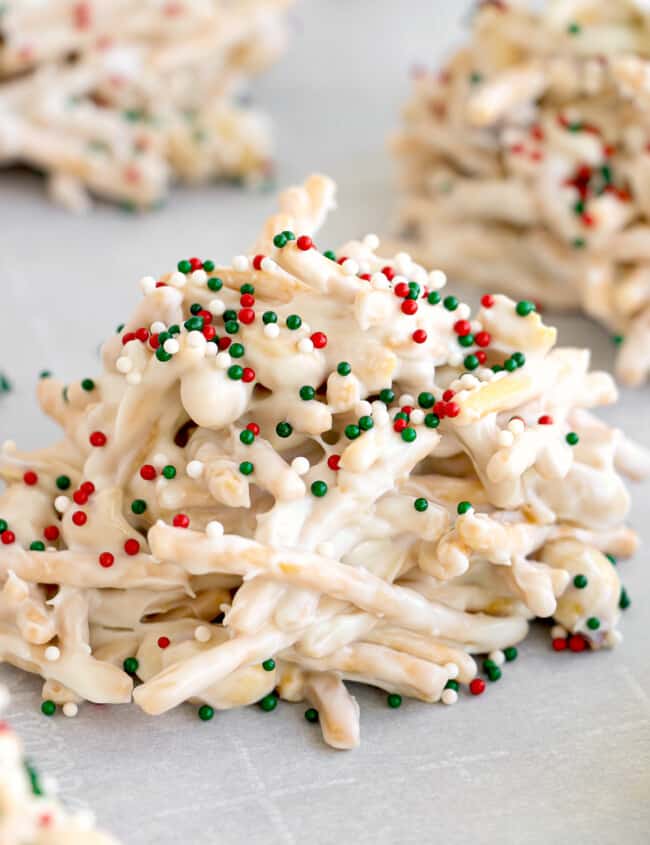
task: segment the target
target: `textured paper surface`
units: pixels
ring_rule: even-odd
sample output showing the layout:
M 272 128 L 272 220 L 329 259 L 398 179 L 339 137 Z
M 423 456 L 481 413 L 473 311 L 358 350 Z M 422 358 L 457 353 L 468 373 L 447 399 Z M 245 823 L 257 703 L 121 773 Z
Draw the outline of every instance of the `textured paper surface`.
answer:
M 357 689 L 362 709 L 362 748 L 338 753 L 324 746 L 317 729 L 304 721 L 302 706 L 281 703 L 271 715 L 254 708 L 216 715 L 211 723 L 200 723 L 191 705 L 153 720 L 132 707 L 82 707 L 78 719 L 47 719 L 38 712 L 40 682 L 12 670 L 0 669 L 15 693 L 10 716 L 25 737 L 31 757 L 41 770 L 58 776 L 63 796 L 76 806 L 91 804 L 102 822 L 130 845 L 298 845 L 428 843 L 619 845 L 650 842 L 650 665 L 645 622 L 650 604 L 650 576 L 645 548 L 634 561 L 619 565 L 633 602 L 623 621 L 624 642 L 616 651 L 585 655 L 553 654 L 544 625 L 534 632 L 504 676 L 479 699 L 464 695 L 453 708 L 407 701 L 398 712 L 387 708 L 382 692 Z M 131 217 L 105 205 L 83 220 L 46 204 L 38 177 L 16 173 L 0 179 L 0 366 L 16 384 L 13 394 L 0 400 L 0 440 L 11 437 L 27 448 L 50 442 L 58 432 L 37 410 L 33 389 L 38 371 L 46 367 L 69 380 L 98 372 L 97 348 L 102 338 L 129 314 L 138 296 L 137 279 L 169 269 L 179 258 L 192 255 L 226 259 L 246 248 L 273 202 L 273 194 L 249 194 L 219 187 L 177 192 L 168 208 L 146 217 Z M 336 247 L 344 238 L 388 230 L 394 207 L 394 174 L 383 144 L 408 90 L 407 69 L 417 61 L 434 68 L 455 38 L 468 2 L 413 0 L 400 5 L 384 0 L 312 0 L 299 6 L 291 54 L 258 85 L 256 97 L 275 117 L 280 185 L 298 180 L 314 168 L 329 173 L 340 183 L 340 210 L 317 241 L 321 248 Z M 650 387 L 623 392 L 620 404 L 602 415 L 650 447 Z M 610 367 L 613 349 L 603 330 L 581 318 L 554 318 L 563 344 L 593 345 L 595 365 Z M 631 521 L 650 545 L 649 484 L 635 486 Z

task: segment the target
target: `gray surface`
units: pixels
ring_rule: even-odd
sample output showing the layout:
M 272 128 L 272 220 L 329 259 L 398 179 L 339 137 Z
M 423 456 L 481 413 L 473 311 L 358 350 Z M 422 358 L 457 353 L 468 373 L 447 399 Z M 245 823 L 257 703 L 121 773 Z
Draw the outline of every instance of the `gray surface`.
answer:
M 650 593 L 643 551 L 634 562 L 620 564 L 634 603 L 623 622 L 625 641 L 617 651 L 585 655 L 555 655 L 550 649 L 545 628 L 535 631 L 501 681 L 478 700 L 465 696 L 452 708 L 408 702 L 398 711 L 388 710 L 380 693 L 361 689 L 362 747 L 344 754 L 323 747 L 318 731 L 302 719 L 302 707 L 283 704 L 271 715 L 252 708 L 219 716 L 203 725 L 189 706 L 153 720 L 133 708 L 84 707 L 76 720 L 46 719 L 38 713 L 38 682 L 10 670 L 0 670 L 15 691 L 12 714 L 40 768 L 59 775 L 64 796 L 77 805 L 86 800 L 127 845 L 186 843 L 193 845 L 270 845 L 415 842 L 478 843 L 642 843 L 650 841 L 650 671 L 644 625 Z M 39 413 L 32 395 L 37 372 L 47 366 L 69 380 L 97 370 L 96 348 L 101 338 L 128 314 L 138 296 L 135 284 L 142 274 L 161 272 L 187 254 L 228 258 L 245 248 L 273 201 L 272 195 L 252 195 L 219 188 L 177 192 L 165 211 L 143 218 L 126 216 L 106 206 L 80 221 L 45 203 L 37 177 L 13 175 L 0 180 L 0 363 L 16 382 L 15 394 L 0 401 L 0 440 L 13 436 L 24 448 L 50 442 L 56 431 Z M 392 170 L 383 145 L 408 89 L 407 70 L 415 60 L 435 66 L 450 39 L 459 37 L 458 21 L 468 3 L 412 1 L 400 5 L 384 0 L 315 0 L 299 7 L 291 53 L 257 88 L 257 97 L 276 117 L 280 184 L 295 181 L 316 167 L 339 180 L 341 210 L 318 243 L 324 246 L 374 230 L 387 231 L 393 207 Z M 623 393 L 621 404 L 603 414 L 650 446 L 648 388 Z M 596 365 L 608 367 L 613 350 L 601 329 L 579 318 L 561 318 L 561 340 L 568 344 L 593 344 Z M 631 523 L 648 537 L 648 483 L 637 486 Z

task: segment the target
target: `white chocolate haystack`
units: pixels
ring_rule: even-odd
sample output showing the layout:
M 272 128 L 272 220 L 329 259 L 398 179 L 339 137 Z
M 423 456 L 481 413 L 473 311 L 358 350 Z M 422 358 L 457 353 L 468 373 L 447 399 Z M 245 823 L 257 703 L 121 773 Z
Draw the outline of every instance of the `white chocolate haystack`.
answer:
M 480 3 L 472 24 L 471 39 L 438 74 L 418 74 L 414 94 L 405 111 L 405 125 L 393 144 L 401 166 L 406 195 L 400 218 L 416 256 L 460 278 L 563 308 L 580 307 L 607 326 L 621 345 L 617 371 L 623 382 L 635 386 L 645 379 L 650 368 L 650 7 L 644 0 L 548 0 L 537 14 L 528 0 L 495 0 Z
M 55 797 L 48 794 L 47 781 L 41 779 L 37 770 L 26 760 L 21 740 L 8 723 L 2 720 L 2 711 L 10 699 L 6 687 L 0 686 L 0 845 L 92 845 L 117 845 L 114 839 L 94 829 L 92 818 L 88 813 L 69 813 Z
M 310 240 L 334 204 L 334 185 L 314 175 L 302 186 L 285 192 L 249 256 L 237 255 L 229 266 L 184 259 L 175 273 L 142 279 L 143 299 L 127 323 L 104 344 L 102 377 L 69 385 L 45 377 L 38 388 L 42 406 L 65 430 L 63 442 L 29 455 L 6 443 L 0 465 L 7 488 L 0 500 L 0 658 L 45 678 L 43 698 L 58 704 L 81 701 L 136 704 L 155 715 L 188 700 L 201 704 L 200 717 L 210 719 L 214 710 L 259 702 L 268 710 L 281 698 L 309 701 L 319 712 L 324 738 L 334 747 L 349 748 L 359 743 L 359 712 L 343 681 L 354 680 L 385 689 L 395 706 L 401 695 L 451 703 L 478 672 L 472 654 L 490 654 L 492 675 L 507 649 L 524 638 L 533 617 L 554 617 L 582 648 L 616 644 L 621 585 L 606 553 L 630 555 L 637 538 L 624 524 L 629 501 L 618 471 L 637 477 L 650 466 L 646 455 L 593 416 L 590 409 L 617 398 L 610 376 L 590 370 L 586 350 L 554 348 L 556 333 L 533 311 L 502 296 L 485 296 L 478 314 L 443 291 L 444 273 L 428 273 L 405 254 L 379 258 L 374 234 L 325 255 Z
M 248 78 L 266 68 L 283 50 L 285 39 L 284 13 L 291 0 L 46 0 L 8 0 L 0 6 L 0 166 L 18 162 L 46 172 L 52 196 L 75 211 L 87 208 L 90 193 L 137 208 L 148 208 L 163 200 L 173 179 L 194 183 L 216 178 L 259 179 L 267 174 L 270 151 L 268 127 L 263 116 L 238 102 L 240 89 Z

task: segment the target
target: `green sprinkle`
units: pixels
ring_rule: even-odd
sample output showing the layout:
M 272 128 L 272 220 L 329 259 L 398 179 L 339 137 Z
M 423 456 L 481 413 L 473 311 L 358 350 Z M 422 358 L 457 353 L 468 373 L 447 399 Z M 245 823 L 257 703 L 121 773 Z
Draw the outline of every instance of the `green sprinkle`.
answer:
M 306 385 L 301 387 L 299 393 L 301 399 L 305 401 L 310 401 L 314 399 L 316 390 L 310 386 Z
M 427 300 L 429 304 L 434 305 L 438 304 L 441 300 L 441 294 L 437 291 L 432 291 L 427 295 Z
M 0 519 L 0 533 L 2 533 L 8 529 L 8 524 L 6 520 L 4 519 Z
M 624 335 L 620 334 L 616 334 L 612 336 L 612 342 L 617 346 L 621 346 L 624 342 Z
M 469 501 L 461 501 L 457 506 L 457 511 L 458 515 L 463 515 L 467 513 L 473 507 Z
M 617 558 L 612 555 L 608 553 L 605 554 L 607 555 L 605 555 L 612 565 L 615 566 L 617 565 Z
M 169 326 L 168 331 L 171 337 L 172 336 L 176 334 L 180 334 L 181 329 L 179 325 L 177 324 L 173 324 Z
M 68 392 L 68 386 L 65 386 L 62 390 L 62 396 L 63 400 L 67 403 L 69 401 Z
M 336 261 L 337 260 L 336 255 L 332 250 L 328 250 L 323 253 L 324 257 L 325 257 L 332 261 Z
M 296 235 L 290 230 L 284 230 L 282 233 L 287 240 L 288 241 L 292 241 L 296 240 Z
M 252 474 L 254 470 L 254 466 L 252 462 L 248 461 L 244 461 L 239 464 L 239 470 L 243 475 L 248 476 Z
M 279 422 L 276 426 L 275 430 L 277 435 L 282 438 L 287 438 L 292 435 L 293 429 L 291 424 L 285 421 L 286 422 Z
M 25 769 L 29 778 L 33 795 L 40 796 L 44 794 L 40 783 L 39 775 L 35 768 L 26 761 L 24 763 Z
M 162 362 L 166 362 L 170 360 L 172 356 L 164 350 L 163 346 L 159 346 L 159 347 L 156 351 L 156 358 Z
M 413 504 L 416 511 L 421 512 L 425 512 L 429 506 L 429 501 L 425 498 L 420 497 L 415 499 Z
M 277 314 L 273 311 L 267 311 L 263 313 L 262 318 L 264 324 L 272 324 L 277 323 L 278 319 Z
M 81 386 L 84 391 L 89 392 L 93 391 L 95 388 L 95 383 L 91 378 L 86 378 L 81 381 Z
M 243 373 L 243 369 L 240 365 L 234 364 L 229 367 L 227 371 L 228 377 L 232 380 L 241 380 Z
M 207 284 L 208 288 L 213 292 L 217 292 L 221 290 L 223 286 L 223 282 L 219 277 L 215 277 L 208 279 Z
M 55 482 L 58 489 L 63 491 L 69 489 L 71 485 L 71 479 L 66 475 L 62 475 L 57 477 Z
M 631 600 L 624 586 L 621 590 L 619 600 L 619 608 L 624 610 L 628 609 L 631 603 Z
M 311 492 L 315 497 L 320 498 L 324 497 L 328 491 L 328 486 L 325 481 L 320 480 L 316 480 L 311 485 Z
M 250 445 L 255 441 L 255 436 L 253 432 L 247 429 L 240 432 L 239 438 L 241 442 L 245 445 Z
M 239 323 L 234 320 L 225 323 L 225 331 L 229 334 L 234 334 L 238 333 L 239 329 Z
M 38 551 L 40 552 L 45 551 L 45 544 L 41 541 L 33 541 L 30 545 L 30 550 L 34 551 Z
M 458 308 L 459 302 L 457 298 L 453 296 L 448 296 L 443 299 L 443 304 L 446 309 L 450 311 L 454 311 Z
M 428 392 L 421 392 L 418 396 L 418 405 L 422 408 L 427 409 L 432 408 L 435 402 L 435 399 L 432 393 Z
M 424 422 L 426 427 L 432 428 L 436 428 L 440 425 L 440 420 L 438 416 L 434 413 L 430 413 L 425 416 Z
M 569 432 L 566 436 L 565 440 L 569 445 L 573 446 L 577 445 L 579 441 L 579 437 L 577 433 L 573 432 Z
M 497 681 L 502 677 L 502 673 L 500 668 L 496 665 L 486 670 L 489 680 L 493 682 Z
M 591 617 L 587 619 L 587 627 L 591 630 L 596 630 L 600 628 L 600 620 L 596 617 Z
M 208 273 L 212 272 L 215 268 L 215 263 L 211 260 L 207 260 L 203 262 L 203 269 Z
M 466 356 L 464 360 L 464 365 L 466 369 L 471 371 L 477 369 L 480 364 L 478 357 L 473 354 L 469 354 L 471 355 Z
M 521 352 L 518 351 L 513 353 L 511 357 L 515 362 L 518 367 L 522 367 L 526 364 L 526 359 L 525 355 Z
M 402 440 L 408 443 L 412 443 L 417 437 L 416 429 L 410 427 L 406 427 L 401 433 Z
M 394 391 L 389 388 L 383 388 L 379 394 L 379 398 L 384 404 L 389 405 L 394 401 L 395 397 Z
M 574 577 L 573 582 L 574 586 L 578 589 L 583 589 L 587 587 L 588 581 L 587 577 L 583 574 L 579 574 Z
M 408 299 L 417 300 L 421 292 L 420 286 L 415 282 L 409 282 L 408 285 L 409 289 L 409 293 L 406 298 Z
M 136 673 L 139 667 L 139 661 L 134 657 L 129 657 L 124 660 L 123 665 L 124 670 L 127 674 L 132 675 Z
M 232 343 L 228 350 L 229 354 L 234 358 L 241 358 L 245 353 L 245 348 L 242 344 L 238 343 Z
M 481 83 L 483 79 L 483 75 L 477 71 L 473 71 L 470 75 L 469 80 L 471 85 L 477 85 Z
M 497 667 L 497 665 L 494 661 L 490 659 L 487 659 L 483 661 L 483 667 L 484 671 L 488 672 L 489 670 Z
M 233 309 L 228 309 L 223 312 L 222 318 L 225 323 L 231 321 L 235 321 L 237 318 L 237 312 Z
M 313 724 L 319 722 L 319 715 L 317 710 L 313 708 L 310 708 L 305 711 L 304 716 L 307 721 Z
M 446 682 L 445 687 L 445 689 L 451 689 L 457 692 L 459 691 L 460 686 L 458 681 L 451 679 L 450 679 Z
M 273 239 L 273 243 L 275 247 L 280 248 L 280 249 L 286 246 L 287 240 L 284 234 L 280 233 L 275 235 Z
M 582 215 L 585 210 L 585 203 L 583 200 L 579 200 L 573 205 L 573 210 L 576 215 Z
M 240 294 L 248 294 L 253 295 L 255 292 L 255 287 L 250 283 L 245 283 L 240 286 Z
M 387 704 L 389 708 L 395 709 L 400 707 L 402 703 L 402 697 L 398 694 L 392 693 L 387 696 Z
M 39 373 L 39 379 L 44 380 L 44 379 L 48 379 L 52 377 L 52 372 L 48 370 L 44 370 Z M 121 331 L 124 326 L 122 324 L 118 329 L 118 334 L 120 330 Z
M 514 372 L 518 367 L 517 363 L 512 357 L 507 359 L 504 363 L 503 367 L 506 371 L 510 372 Z
M 188 332 L 193 331 L 201 331 L 204 326 L 204 320 L 202 317 L 194 316 L 184 322 L 184 327 Z
M 373 428 L 374 424 L 374 421 L 371 416 L 365 415 L 359 418 L 358 424 L 360 429 L 364 431 L 367 431 Z
M 214 714 L 214 710 L 211 706 L 207 705 L 202 705 L 198 710 L 198 715 L 200 720 L 205 721 L 209 721 L 213 718 Z
M 516 313 L 522 317 L 526 317 L 535 311 L 536 307 L 534 303 L 530 301 L 523 300 L 516 303 Z
M 180 273 L 186 274 L 190 272 L 192 267 L 190 261 L 186 260 L 182 260 L 177 263 L 177 268 Z
M 581 34 L 582 29 L 580 25 L 576 22 L 571 22 L 567 27 L 567 31 L 569 35 L 574 36 Z
M 515 646 L 511 646 L 504 649 L 504 654 L 506 661 L 511 662 L 517 659 L 518 654 L 518 650 Z
M 170 480 L 176 477 L 177 472 L 176 468 L 172 465 L 167 465 L 163 468 L 162 473 L 164 477 Z
M 262 710 L 266 712 L 271 712 L 276 708 L 278 701 L 277 697 L 273 694 L 269 694 L 260 699 L 259 705 Z
M 468 348 L 474 344 L 474 336 L 471 334 L 461 336 L 457 336 L 458 344 L 465 348 Z
M 131 504 L 131 509 L 134 514 L 139 515 L 143 514 L 147 508 L 147 504 L 145 500 L 141 499 L 134 499 Z
M 295 314 L 291 314 L 286 319 L 286 325 L 288 329 L 292 330 L 296 330 L 300 328 L 302 324 L 302 320 L 300 316 Z
M 272 659 L 266 659 L 262 664 L 263 669 L 268 672 L 272 671 L 276 668 L 276 664 L 274 660 Z
M 491 368 L 494 373 L 500 372 L 504 370 L 504 366 L 496 364 L 491 367 Z
M 56 705 L 54 701 L 48 699 L 43 701 L 41 705 L 41 712 L 45 715 L 49 717 L 53 716 L 56 711 Z
M 583 237 L 578 237 L 572 240 L 571 244 L 574 249 L 584 249 L 586 246 L 586 241 Z
M 339 375 L 344 376 L 348 376 L 351 372 L 352 369 L 350 363 L 343 361 L 345 362 L 340 362 L 337 366 L 337 371 Z
M 190 313 L 193 315 L 197 315 L 202 309 L 202 305 L 199 303 L 193 303 L 190 307 Z

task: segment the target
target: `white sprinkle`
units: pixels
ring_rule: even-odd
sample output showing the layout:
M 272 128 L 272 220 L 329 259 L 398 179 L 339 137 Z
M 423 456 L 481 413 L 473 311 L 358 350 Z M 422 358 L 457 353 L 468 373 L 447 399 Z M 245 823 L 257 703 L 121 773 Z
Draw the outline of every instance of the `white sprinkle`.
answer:
M 7 439 L 3 442 L 2 447 L 2 452 L 7 455 L 17 452 L 17 446 L 15 441 Z
M 165 342 L 163 347 L 165 352 L 171 355 L 175 354 L 179 351 L 180 347 L 178 341 L 173 338 L 168 338 Z
M 369 402 L 365 400 L 361 400 L 355 404 L 354 408 L 354 412 L 355 416 L 359 417 L 371 414 L 372 410 L 372 406 Z
M 168 281 L 168 284 L 174 287 L 181 288 L 185 287 L 187 282 L 186 277 L 183 273 L 177 271 L 172 274 Z
M 551 635 L 552 639 L 563 639 L 567 637 L 567 630 L 562 626 L 558 625 L 554 625 L 551 629 Z
M 303 322 L 301 327 L 303 331 L 307 334 L 311 334 L 311 327 L 307 322 Z
M 204 349 L 204 353 L 206 357 L 215 357 L 218 353 L 218 345 L 213 342 L 207 342 Z
M 153 464 L 155 468 L 159 470 L 165 467 L 168 463 L 168 459 L 166 455 L 162 453 L 158 453 L 153 456 L 152 460 L 152 464 Z
M 161 321 L 154 321 L 150 326 L 150 332 L 153 334 L 158 334 L 161 332 L 166 330 L 166 324 Z
M 605 642 L 607 646 L 612 647 L 620 644 L 623 640 L 623 635 L 619 630 L 614 629 L 607 632 L 605 636 Z
M 303 354 L 308 354 L 313 351 L 314 345 L 310 338 L 306 337 L 301 339 L 298 343 L 298 350 Z
M 376 424 L 379 426 L 384 425 L 389 421 L 389 413 L 384 403 L 379 400 L 372 403 L 372 414 Z
M 211 639 L 211 631 L 208 626 L 202 625 L 204 626 L 199 626 L 195 629 L 194 634 L 195 639 L 199 642 L 206 643 Z
M 347 276 L 352 276 L 356 275 L 359 271 L 359 266 L 358 262 L 351 258 L 347 258 L 341 266 L 342 272 Z
M 156 289 L 156 279 L 150 276 L 146 276 L 141 278 L 139 284 L 144 295 L 146 295 L 150 293 Z
M 204 463 L 198 460 L 192 460 L 187 464 L 186 468 L 186 472 L 189 477 L 193 479 L 199 479 L 203 473 L 204 469 Z
M 439 270 L 434 270 L 428 275 L 429 286 L 435 290 L 441 289 L 446 285 L 447 281 L 447 276 L 443 271 Z
M 409 394 L 404 394 L 399 397 L 398 401 L 401 406 L 412 406 L 415 404 L 415 400 L 413 396 Z
M 47 661 L 52 662 L 58 661 L 61 655 L 60 649 L 56 646 L 48 646 L 44 651 L 44 656 Z
M 455 392 L 462 390 L 463 384 L 461 380 L 462 379 L 454 379 L 449 386 L 449 389 L 453 390 Z
M 408 253 L 402 252 L 395 255 L 395 265 L 400 273 L 404 274 L 408 274 L 412 266 L 413 262 L 411 257 Z
M 267 256 L 262 259 L 260 266 L 262 271 L 271 273 L 276 270 L 278 265 L 271 257 Z
M 59 513 L 65 513 L 65 512 L 71 504 L 71 500 L 67 496 L 61 495 L 55 498 L 54 503 L 55 510 Z
M 505 448 L 509 448 L 513 445 L 514 441 L 514 435 L 509 431 L 503 430 L 498 433 L 497 438 L 498 444 Z
M 280 333 L 280 329 L 278 325 L 274 323 L 270 323 L 265 325 L 263 331 L 265 336 L 270 339 L 274 339 L 278 337 Z
M 447 673 L 449 678 L 453 679 L 457 678 L 459 673 L 459 669 L 458 665 L 452 662 L 450 662 L 446 664 L 445 663 L 444 668 Z
M 390 283 L 387 277 L 381 272 L 377 272 L 371 275 L 370 283 L 373 289 L 380 290 L 386 290 L 390 288 Z
M 191 273 L 190 277 L 192 281 L 200 285 L 203 285 L 207 282 L 208 276 L 205 270 L 201 269 L 197 269 Z
M 320 555 L 326 557 L 334 557 L 334 547 L 332 543 L 327 542 L 323 542 L 316 546 L 316 552 Z
M 494 650 L 488 654 L 488 659 L 494 662 L 498 666 L 502 666 L 505 662 L 505 653 L 501 650 Z
M 291 467 L 294 472 L 301 476 L 306 474 L 310 468 L 310 464 L 307 458 L 300 456 L 293 459 L 291 463 Z
M 60 786 L 57 778 L 51 775 L 47 774 L 42 777 L 42 784 L 44 793 L 48 796 L 52 796 L 57 794 L 60 790 Z
M 213 315 L 217 316 L 221 316 L 226 310 L 226 306 L 223 300 L 216 298 L 211 301 L 208 305 L 208 309 Z
M 420 425 L 424 422 L 425 414 L 423 410 L 416 407 L 410 414 L 410 422 L 415 425 Z
M 187 342 L 190 347 L 195 348 L 199 348 L 203 346 L 207 343 L 206 339 L 202 332 L 197 330 L 193 330 L 188 333 L 187 338 Z
M 463 387 L 469 389 L 476 387 L 480 384 L 479 380 L 472 374 L 467 373 L 462 375 L 460 380 Z
M 453 689 L 449 688 L 443 690 L 441 697 L 442 702 L 446 705 L 451 705 L 456 703 L 458 699 L 458 693 Z
M 482 329 L 482 325 L 480 321 L 479 321 L 475 319 L 470 322 L 471 329 L 471 333 L 475 335 L 479 333 Z
M 477 377 L 482 381 L 490 381 L 493 377 L 495 375 L 491 369 L 483 367 L 477 370 L 476 373 Z
M 237 271 L 244 271 L 248 270 L 250 266 L 248 258 L 244 255 L 236 255 L 232 260 L 232 267 Z
M 457 308 L 454 315 L 456 320 L 464 320 L 468 318 L 471 314 L 471 310 L 468 304 L 464 303 L 460 303 Z
M 459 366 L 463 361 L 463 355 L 455 351 L 450 352 L 448 357 L 448 361 L 451 366 Z
M 525 428 L 525 423 L 520 419 L 512 419 L 508 424 L 508 430 L 515 435 L 524 433 Z
M 127 356 L 120 356 L 116 362 L 116 368 L 120 373 L 125 374 L 129 373 L 133 367 L 133 361 Z
M 62 710 L 63 713 L 66 717 L 71 718 L 76 717 L 78 713 L 78 705 L 74 702 L 67 702 L 63 705 Z
M 368 250 L 374 251 L 378 248 L 380 244 L 380 240 L 378 236 L 373 233 L 368 233 L 363 239 L 363 244 Z
M 232 359 L 229 353 L 225 351 L 222 351 L 217 354 L 216 358 L 216 362 L 218 367 L 223 370 L 227 370 L 231 365 Z
M 216 521 L 210 521 L 206 526 L 205 532 L 210 539 L 219 539 L 223 536 L 224 532 L 223 526 L 220 522 Z

